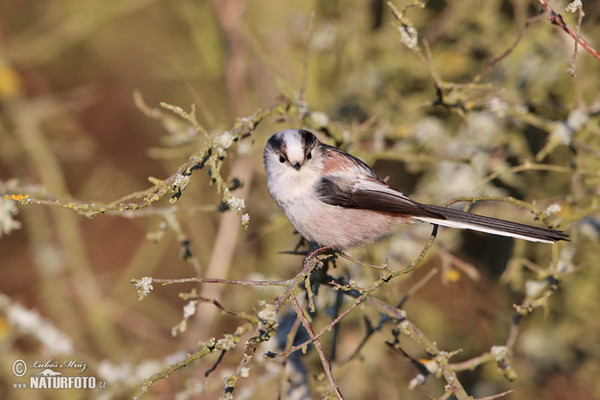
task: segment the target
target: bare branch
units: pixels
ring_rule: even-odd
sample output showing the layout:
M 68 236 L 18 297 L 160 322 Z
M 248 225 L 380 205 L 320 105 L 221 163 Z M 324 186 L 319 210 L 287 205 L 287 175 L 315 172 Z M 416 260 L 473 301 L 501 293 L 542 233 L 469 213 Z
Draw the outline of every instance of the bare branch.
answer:
M 296 298 L 293 295 L 290 299 L 299 318 L 307 331 L 311 337 L 311 340 L 315 346 L 319 355 L 322 364 L 331 386 L 340 400 L 344 399 L 339 387 L 336 383 L 331 370 L 331 366 L 323 350 L 322 346 L 320 342 L 316 337 L 313 329 Z
M 550 22 L 555 25 L 559 26 L 562 30 L 568 34 L 578 43 L 598 60 L 600 61 L 600 53 L 595 49 L 584 39 L 579 35 L 579 30 L 575 31 L 566 24 L 563 19 L 561 15 L 555 12 L 547 2 L 546 0 L 538 0 L 550 15 L 547 17 Z M 580 19 L 582 16 L 580 13 Z

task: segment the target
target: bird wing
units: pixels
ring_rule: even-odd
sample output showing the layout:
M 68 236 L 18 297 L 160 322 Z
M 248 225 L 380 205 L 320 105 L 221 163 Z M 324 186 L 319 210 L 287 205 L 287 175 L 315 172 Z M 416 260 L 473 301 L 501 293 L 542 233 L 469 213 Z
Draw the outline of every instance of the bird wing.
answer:
M 327 204 L 350 208 L 370 210 L 376 211 L 401 217 L 425 217 L 444 220 L 444 216 L 421 208 L 420 204 L 412 200 L 401 192 L 395 190 L 373 177 L 363 175 L 361 179 L 350 181 L 344 178 L 344 174 L 329 174 L 320 179 L 316 187 L 317 195 L 321 201 Z

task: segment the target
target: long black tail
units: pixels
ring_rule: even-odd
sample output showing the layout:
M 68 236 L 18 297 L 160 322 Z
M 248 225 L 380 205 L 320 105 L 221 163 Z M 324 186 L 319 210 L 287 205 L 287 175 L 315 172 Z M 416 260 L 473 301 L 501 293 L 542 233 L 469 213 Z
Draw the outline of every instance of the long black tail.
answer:
M 552 243 L 562 240 L 569 240 L 569 236 L 562 231 L 546 228 L 532 226 L 490 217 L 473 214 L 458 210 L 434 205 L 423 204 L 419 204 L 420 207 L 427 211 L 440 215 L 440 219 L 429 217 L 415 217 L 415 219 L 426 222 L 443 226 L 479 231 L 497 235 L 513 237 L 536 242 Z

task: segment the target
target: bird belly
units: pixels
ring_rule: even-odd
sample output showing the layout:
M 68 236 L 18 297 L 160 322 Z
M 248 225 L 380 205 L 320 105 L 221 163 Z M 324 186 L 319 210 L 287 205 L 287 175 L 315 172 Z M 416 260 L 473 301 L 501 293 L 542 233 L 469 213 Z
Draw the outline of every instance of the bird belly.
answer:
M 323 203 L 316 199 L 305 201 L 298 199 L 292 204 L 282 205 L 287 217 L 295 228 L 304 238 L 321 246 L 330 246 L 336 250 L 340 250 L 365 243 L 386 235 L 394 224 L 400 222 L 398 217 L 369 210 L 347 208 Z M 295 212 L 288 212 L 288 208 L 293 208 Z

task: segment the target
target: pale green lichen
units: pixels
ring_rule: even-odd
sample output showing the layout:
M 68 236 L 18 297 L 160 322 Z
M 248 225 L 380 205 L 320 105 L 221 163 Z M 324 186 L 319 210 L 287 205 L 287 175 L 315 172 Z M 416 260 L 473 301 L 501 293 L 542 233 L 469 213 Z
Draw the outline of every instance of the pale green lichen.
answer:
M 138 280 L 134 280 L 135 285 L 138 295 L 138 299 L 141 300 L 148 296 L 151 291 L 153 290 L 152 279 L 151 277 L 144 277 Z
M 194 315 L 196 311 L 196 307 L 198 302 L 197 300 L 190 300 L 183 308 L 183 317 L 187 319 Z
M 21 223 L 13 218 L 19 212 L 16 201 L 4 199 L 0 198 L 0 236 L 8 234 L 14 230 L 21 228 Z
M 581 0 L 575 0 L 567 5 L 565 9 L 566 12 L 573 13 L 577 12 L 582 6 L 582 4 Z
M 15 332 L 20 332 L 32 336 L 44 347 L 44 351 L 48 354 L 72 354 L 74 351 L 74 345 L 71 338 L 67 334 L 60 330 L 50 321 L 41 316 L 37 310 L 28 308 L 14 301 L 7 296 L 0 294 L 0 309 L 6 316 L 6 320 L 9 326 L 13 327 Z
M 226 203 L 229 207 L 231 209 L 238 214 L 242 213 L 245 208 L 245 199 L 241 198 L 231 195 L 226 201 Z
M 222 350 L 228 350 L 232 349 L 236 346 L 239 341 L 239 336 L 229 334 L 225 334 L 223 338 L 217 340 L 216 345 L 218 347 Z

